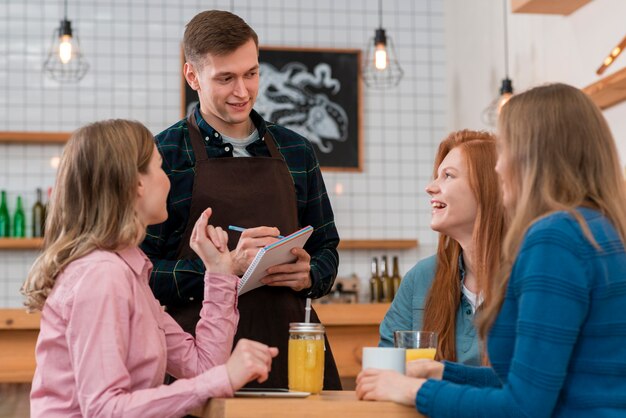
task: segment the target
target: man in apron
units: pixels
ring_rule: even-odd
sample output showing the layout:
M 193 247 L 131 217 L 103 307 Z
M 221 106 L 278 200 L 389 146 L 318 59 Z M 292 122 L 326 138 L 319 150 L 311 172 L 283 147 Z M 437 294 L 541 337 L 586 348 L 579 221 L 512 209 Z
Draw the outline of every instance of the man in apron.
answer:
M 279 355 L 274 359 L 269 379 L 261 385 L 257 383 L 249 385 L 287 388 L 287 355 L 289 323 L 304 321 L 305 299 L 321 297 L 329 292 L 336 276 L 338 263 L 337 247 L 339 240 L 326 190 L 312 145 L 303 137 L 283 127 L 266 122 L 253 108 L 259 85 L 258 40 L 256 33 L 239 17 L 224 11 L 207 11 L 196 15 L 187 25 L 183 42 L 186 61 L 183 72 L 190 86 L 199 93 L 200 103 L 188 116 L 156 136 L 157 146 L 163 158 L 163 167 L 172 184 L 168 201 L 168 219 L 165 223 L 150 227 L 142 247 L 154 265 L 150 283 L 155 295 L 187 332 L 193 333 L 199 317 L 203 291 L 203 264 L 189 248 L 189 237 L 195 221 L 206 207 L 213 208 L 212 224 L 226 229 L 231 224 L 249 229 L 242 233 L 229 231 L 229 246 L 238 275 L 242 275 L 260 248 L 276 240 L 278 234 L 287 235 L 309 224 L 315 228 L 304 249 L 294 249 L 295 262 L 270 268 L 264 281 L 267 285 L 242 295 L 238 301 L 240 319 L 236 339 L 248 338 L 279 348 Z M 326 341 L 324 390 L 342 389 L 330 348 Z M 317 315 L 312 311 L 312 321 L 319 322 Z

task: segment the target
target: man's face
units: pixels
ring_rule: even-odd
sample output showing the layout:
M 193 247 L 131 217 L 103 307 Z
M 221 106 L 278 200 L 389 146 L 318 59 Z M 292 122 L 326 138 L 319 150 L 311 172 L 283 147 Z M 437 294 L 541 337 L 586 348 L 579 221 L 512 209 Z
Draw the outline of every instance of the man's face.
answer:
M 194 68 L 190 63 L 185 64 L 185 76 L 191 87 L 198 92 L 202 115 L 211 126 L 223 133 L 236 132 L 238 126 L 247 127 L 249 116 L 257 96 L 259 85 L 259 67 L 257 46 L 251 38 L 250 40 L 231 53 L 220 56 L 207 54 L 202 62 Z

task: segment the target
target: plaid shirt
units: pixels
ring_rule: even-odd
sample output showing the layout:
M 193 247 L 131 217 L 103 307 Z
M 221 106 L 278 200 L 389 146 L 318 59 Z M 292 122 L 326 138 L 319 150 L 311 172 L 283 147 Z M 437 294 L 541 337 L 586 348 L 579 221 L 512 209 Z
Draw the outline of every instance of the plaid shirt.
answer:
M 195 170 L 195 159 L 189 136 L 187 122 L 184 118 L 155 137 L 157 147 L 163 158 L 163 168 L 171 183 L 171 189 L 167 200 L 168 218 L 164 223 L 148 227 L 146 237 L 141 246 L 154 265 L 149 284 L 162 305 L 172 305 L 203 297 L 203 284 L 204 265 L 199 258 L 184 260 L 177 259 L 177 251 L 188 221 Z M 286 162 L 295 185 L 299 226 L 313 225 L 314 231 L 304 248 L 311 256 L 311 288 L 301 291 L 302 296 L 317 298 L 327 294 L 333 285 L 339 262 L 337 250 L 339 239 L 332 210 L 315 153 L 309 141 L 294 132 L 283 127 L 265 122 L 260 115 L 253 110 L 250 116 L 259 132 L 260 139 L 268 129 L 276 141 L 278 149 Z M 212 128 L 202 117 L 198 106 L 195 111 L 196 118 L 201 134 L 210 139 L 204 144 L 209 158 L 232 157 L 232 148 L 222 140 L 221 134 Z M 263 141 L 259 139 L 245 148 L 253 156 L 269 156 L 269 152 Z

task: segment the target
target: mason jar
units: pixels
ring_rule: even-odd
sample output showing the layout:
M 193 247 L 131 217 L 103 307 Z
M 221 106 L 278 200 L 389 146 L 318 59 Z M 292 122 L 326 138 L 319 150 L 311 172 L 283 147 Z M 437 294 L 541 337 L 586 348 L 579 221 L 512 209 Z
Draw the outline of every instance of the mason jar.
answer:
M 321 393 L 323 385 L 325 352 L 324 329 L 324 325 L 317 323 L 290 323 L 289 333 L 288 354 L 288 374 L 289 390 L 294 391 L 298 391 L 309 392 L 313 394 Z

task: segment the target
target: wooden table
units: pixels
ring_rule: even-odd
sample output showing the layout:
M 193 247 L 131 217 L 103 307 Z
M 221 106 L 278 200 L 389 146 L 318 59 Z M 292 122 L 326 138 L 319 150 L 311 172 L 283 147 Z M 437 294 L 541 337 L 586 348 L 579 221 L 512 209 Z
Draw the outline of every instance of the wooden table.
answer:
M 321 395 L 312 395 L 306 398 L 216 398 L 208 401 L 202 411 L 195 411 L 194 416 L 205 418 L 284 418 L 288 417 L 305 418 L 325 418 L 335 417 L 358 418 L 379 418 L 384 417 L 405 418 L 419 418 L 424 416 L 417 412 L 415 408 L 396 404 L 392 402 L 381 402 L 361 401 L 357 399 L 354 391 L 323 391 Z

